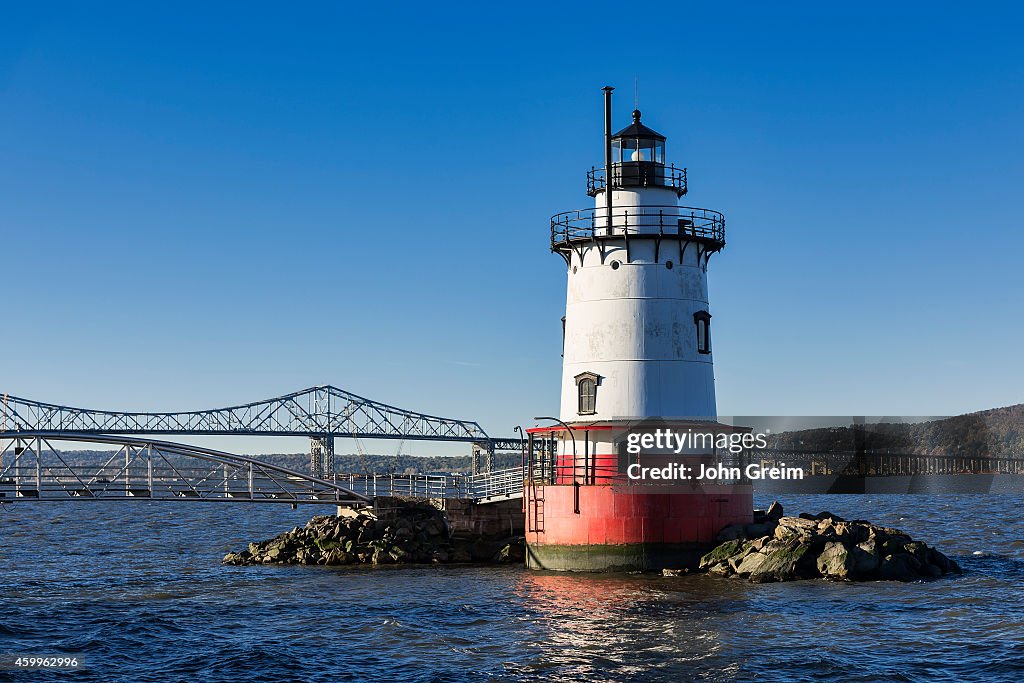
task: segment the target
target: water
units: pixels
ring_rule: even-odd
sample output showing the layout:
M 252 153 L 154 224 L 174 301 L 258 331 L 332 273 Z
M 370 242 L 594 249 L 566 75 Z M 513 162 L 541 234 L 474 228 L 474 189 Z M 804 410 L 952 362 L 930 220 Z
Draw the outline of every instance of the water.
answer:
M 805 582 L 757 585 L 712 577 L 602 576 L 535 573 L 516 567 L 225 567 L 218 564 L 224 552 L 304 523 L 317 510 L 266 505 L 139 503 L 22 504 L 0 510 L 0 654 L 83 653 L 86 669 L 76 673 L 0 672 L 0 680 L 151 681 L 542 681 L 833 680 L 856 681 L 1017 680 L 1024 665 L 1024 534 L 1018 519 L 1023 496 L 790 496 L 782 499 L 789 513 L 827 511 L 899 527 L 957 559 L 966 575 L 925 584 Z

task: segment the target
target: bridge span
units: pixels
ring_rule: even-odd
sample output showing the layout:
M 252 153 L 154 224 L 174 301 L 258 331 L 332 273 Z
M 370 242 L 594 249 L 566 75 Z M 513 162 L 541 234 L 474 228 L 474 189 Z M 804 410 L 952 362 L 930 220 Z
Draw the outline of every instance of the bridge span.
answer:
M 368 399 L 326 384 L 260 401 L 211 410 L 168 412 L 135 412 L 88 409 L 36 401 L 4 394 L 0 426 L 0 501 L 27 500 L 153 500 L 304 503 L 343 505 L 367 504 L 374 496 L 457 497 L 493 502 L 522 496 L 522 468 L 492 472 L 492 456 L 498 450 L 522 451 L 525 442 L 516 438 L 490 438 L 477 422 L 418 413 Z M 338 437 L 470 443 L 473 466 L 472 474 L 447 476 L 339 475 L 334 472 L 334 440 Z M 300 436 L 310 438 L 311 467 L 308 474 L 231 453 L 152 438 L 157 435 L 212 436 Z M 84 443 L 116 448 L 91 463 L 68 457 L 66 445 Z

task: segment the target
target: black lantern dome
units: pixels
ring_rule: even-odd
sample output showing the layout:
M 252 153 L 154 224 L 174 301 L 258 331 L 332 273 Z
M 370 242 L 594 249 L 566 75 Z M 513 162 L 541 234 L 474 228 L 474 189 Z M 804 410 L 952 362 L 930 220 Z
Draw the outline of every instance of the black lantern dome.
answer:
M 641 110 L 634 110 L 632 114 L 633 123 L 612 136 L 612 142 L 613 152 L 612 157 L 613 163 L 649 162 L 664 165 L 665 161 L 665 137 L 641 123 Z
M 633 123 L 611 136 L 611 183 L 614 188 L 657 187 L 673 190 L 680 197 L 686 194 L 686 170 L 665 165 L 665 136 L 642 124 L 640 110 L 633 110 Z M 588 194 L 593 196 L 605 189 L 607 175 L 603 169 L 594 169 L 588 175 Z

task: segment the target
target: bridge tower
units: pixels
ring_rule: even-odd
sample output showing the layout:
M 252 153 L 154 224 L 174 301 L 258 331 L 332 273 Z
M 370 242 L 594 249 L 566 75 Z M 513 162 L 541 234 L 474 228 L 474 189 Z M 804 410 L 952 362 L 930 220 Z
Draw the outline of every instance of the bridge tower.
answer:
M 582 570 L 646 569 L 690 563 L 712 541 L 722 526 L 752 519 L 750 486 L 711 487 L 697 492 L 631 485 L 624 475 L 628 461 L 624 440 L 629 431 L 651 424 L 682 431 L 704 424 L 717 425 L 707 274 L 709 258 L 725 246 L 724 216 L 717 211 L 681 206 L 679 200 L 688 193 L 687 171 L 666 162 L 666 137 L 645 125 L 640 110 L 633 111 L 631 124 L 612 135 L 611 87 L 605 89 L 605 165 L 587 173 L 587 192 L 594 200 L 594 207 L 555 215 L 551 220 L 551 250 L 563 258 L 567 267 L 567 295 L 563 331 L 563 360 L 559 425 L 531 430 L 556 439 L 555 464 L 542 485 L 527 485 L 527 564 L 537 568 Z

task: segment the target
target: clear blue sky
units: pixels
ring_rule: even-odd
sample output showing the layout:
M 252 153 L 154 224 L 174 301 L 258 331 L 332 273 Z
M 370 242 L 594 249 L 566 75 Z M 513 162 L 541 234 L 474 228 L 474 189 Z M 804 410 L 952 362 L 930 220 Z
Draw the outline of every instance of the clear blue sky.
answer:
M 188 3 L 8 4 L 0 11 L 0 241 L 4 288 L 0 392 L 89 407 L 154 410 L 217 407 L 326 382 L 410 409 L 478 420 L 493 435 L 557 410 L 565 267 L 548 249 L 548 217 L 586 204 L 584 171 L 602 159 L 601 85 L 618 85 L 616 126 L 627 124 L 636 76 L 646 123 L 667 135 L 670 161 L 690 167 L 690 203 L 726 213 L 729 245 L 710 265 L 719 412 L 724 415 L 952 414 L 1024 401 L 1024 237 L 1021 216 L 1024 102 L 1022 12 L 1008 4 L 884 3 L 686 3 L 587 3 L 577 5 L 344 3 L 312 5 Z M 302 451 L 298 441 L 250 448 Z

